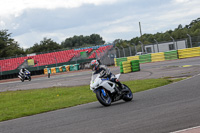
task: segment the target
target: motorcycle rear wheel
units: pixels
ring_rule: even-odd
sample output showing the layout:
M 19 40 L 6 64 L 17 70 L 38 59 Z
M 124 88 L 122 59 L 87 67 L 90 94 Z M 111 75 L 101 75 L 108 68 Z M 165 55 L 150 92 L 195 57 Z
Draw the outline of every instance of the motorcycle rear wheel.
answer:
M 110 106 L 111 104 L 111 100 L 112 102 L 111 98 L 107 92 L 102 88 L 100 89 L 96 92 L 96 96 L 98 100 L 102 105 L 106 106 Z

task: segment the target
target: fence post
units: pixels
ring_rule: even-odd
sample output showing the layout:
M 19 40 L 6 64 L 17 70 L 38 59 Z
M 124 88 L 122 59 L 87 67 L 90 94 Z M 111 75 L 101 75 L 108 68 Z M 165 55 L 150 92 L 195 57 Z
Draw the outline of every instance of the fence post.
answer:
M 134 46 L 135 50 L 135 54 L 137 54 L 137 48 L 135 44 L 136 43 L 132 43 Z
M 39 70 L 38 61 L 37 62 L 37 70 Z
M 144 53 L 144 49 L 143 44 L 140 40 L 139 42 L 141 45 L 142 53 Z
M 119 48 L 118 47 L 114 47 L 117 48 L 119 56 L 119 59 L 121 57 L 120 54 Z
M 57 61 L 56 57 L 54 57 L 56 62 L 56 68 L 57 66 Z
M 2 79 L 2 67 L 0 65 L 1 74 L 0 79 Z
M 157 46 L 157 50 L 159 53 L 159 48 L 158 43 L 156 39 L 153 40 L 156 42 Z
M 123 46 L 120 47 L 123 49 L 124 57 L 127 57 L 125 55 L 125 51 Z
M 131 48 L 127 43 L 128 48 L 129 46 L 130 56 L 132 56 Z
M 187 36 L 189 37 L 190 43 L 191 48 L 192 48 L 192 44 L 191 37 L 188 33 Z
M 174 38 L 170 36 L 170 37 L 173 41 L 175 47 L 175 42 Z M 176 43 L 176 50 L 178 50 L 177 41 Z

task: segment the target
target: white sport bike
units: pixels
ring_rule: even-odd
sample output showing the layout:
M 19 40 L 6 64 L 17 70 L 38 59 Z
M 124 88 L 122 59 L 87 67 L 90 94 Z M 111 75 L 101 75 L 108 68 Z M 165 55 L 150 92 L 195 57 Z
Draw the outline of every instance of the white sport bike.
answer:
M 125 101 L 131 101 L 133 97 L 133 95 L 129 87 L 124 84 L 124 88 L 125 89 L 121 90 L 120 89 L 116 83 L 109 81 L 109 79 L 101 78 L 102 77 L 101 74 L 95 74 L 94 76 L 93 74 L 90 83 L 90 89 L 95 93 L 98 100 L 102 105 L 106 106 L 110 106 L 112 102 L 114 102 L 123 99 Z M 116 78 L 119 79 L 120 75 L 121 74 L 119 74 L 115 75 Z

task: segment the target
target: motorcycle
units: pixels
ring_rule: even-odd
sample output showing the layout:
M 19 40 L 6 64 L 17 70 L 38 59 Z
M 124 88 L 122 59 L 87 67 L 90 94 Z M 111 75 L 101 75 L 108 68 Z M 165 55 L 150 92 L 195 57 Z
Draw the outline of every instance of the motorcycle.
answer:
M 123 83 L 124 89 L 122 90 L 121 91 L 119 87 L 116 83 L 109 81 L 109 78 L 100 78 L 102 77 L 101 74 L 95 74 L 94 76 L 93 74 L 90 83 L 90 90 L 91 90 L 95 93 L 98 100 L 102 105 L 106 106 L 110 106 L 112 102 L 114 102 L 122 99 L 123 100 L 127 102 L 127 101 L 131 101 L 133 97 L 133 95 L 129 87 L 124 84 Z M 120 75 L 121 74 L 119 74 L 115 75 L 116 78 L 119 79 Z
M 25 71 L 24 75 L 23 76 L 19 75 L 18 76 L 23 83 L 25 81 L 23 80 L 27 80 L 31 81 L 30 71 L 29 73 L 29 71 Z

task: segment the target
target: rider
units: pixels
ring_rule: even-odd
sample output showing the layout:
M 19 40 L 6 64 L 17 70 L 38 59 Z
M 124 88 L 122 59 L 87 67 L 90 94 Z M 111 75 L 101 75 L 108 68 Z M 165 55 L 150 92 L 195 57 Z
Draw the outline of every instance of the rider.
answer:
M 94 72 L 92 73 L 95 74 L 104 74 L 100 76 L 103 78 L 109 78 L 109 80 L 117 84 L 120 88 L 122 91 L 124 89 L 124 85 L 121 84 L 119 80 L 115 77 L 115 75 L 111 73 L 109 69 L 104 65 L 100 65 L 100 61 L 96 60 L 92 60 L 91 63 L 91 67 Z
M 23 76 L 24 78 L 25 72 L 26 71 L 30 72 L 26 69 L 25 68 L 21 68 L 19 74 L 22 78 Z

